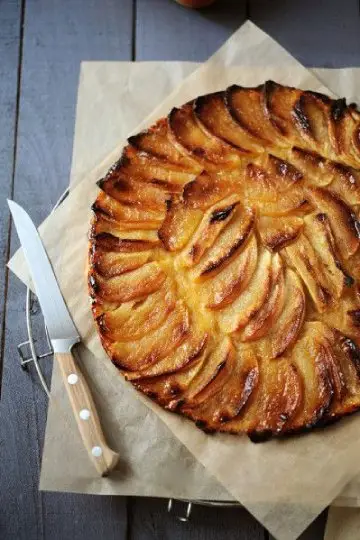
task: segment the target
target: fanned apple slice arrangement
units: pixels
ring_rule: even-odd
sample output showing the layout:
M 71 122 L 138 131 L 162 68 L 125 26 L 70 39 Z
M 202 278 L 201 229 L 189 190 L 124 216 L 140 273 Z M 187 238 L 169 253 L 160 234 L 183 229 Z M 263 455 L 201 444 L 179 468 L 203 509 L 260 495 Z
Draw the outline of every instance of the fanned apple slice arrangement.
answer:
M 270 80 L 256 88 L 233 86 L 224 91 L 202 96 L 173 111 L 146 131 L 130 138 L 118 162 L 99 183 L 100 191 L 93 207 L 89 256 L 89 286 L 93 313 L 104 349 L 127 380 L 166 409 L 185 415 L 207 432 L 247 433 L 254 442 L 326 425 L 360 408 L 360 248 L 360 114 L 354 105 L 313 92 L 282 86 Z

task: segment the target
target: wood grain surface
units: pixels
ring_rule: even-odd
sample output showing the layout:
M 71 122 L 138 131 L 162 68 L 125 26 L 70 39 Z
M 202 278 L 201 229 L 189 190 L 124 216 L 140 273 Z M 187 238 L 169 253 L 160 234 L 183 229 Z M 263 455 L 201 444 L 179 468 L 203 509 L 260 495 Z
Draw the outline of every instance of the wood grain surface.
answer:
M 13 230 L 9 238 L 9 217 L 5 204 L 6 197 L 13 195 L 16 200 L 27 207 L 36 223 L 42 221 L 67 184 L 69 176 L 80 60 L 206 60 L 248 16 L 307 66 L 339 67 L 360 65 L 360 18 L 358 0 L 250 0 L 220 0 L 212 7 L 200 12 L 187 10 L 171 0 L 55 0 L 0 0 L 0 205 L 0 253 L 2 268 L 7 258 L 19 245 Z M 25 338 L 25 303 L 24 288 L 13 276 L 0 273 L 0 317 L 4 313 L 1 338 L 4 363 L 0 412 L 0 540 L 61 540 L 68 538 L 79 540 L 213 539 L 255 540 L 268 538 L 266 531 L 244 510 L 195 508 L 190 523 L 182 523 L 166 513 L 166 501 L 156 499 L 84 496 L 69 494 L 39 493 L 38 488 L 40 464 L 46 418 L 47 400 L 31 367 L 25 372 L 20 369 L 16 348 Z M 325 519 L 324 513 L 302 536 L 302 540 L 317 540 L 322 538 Z M 35 334 L 41 337 L 42 317 L 38 311 L 33 318 Z M 50 378 L 52 360 L 44 360 L 46 378 Z M 44 350 L 47 344 L 39 337 L 39 349 Z

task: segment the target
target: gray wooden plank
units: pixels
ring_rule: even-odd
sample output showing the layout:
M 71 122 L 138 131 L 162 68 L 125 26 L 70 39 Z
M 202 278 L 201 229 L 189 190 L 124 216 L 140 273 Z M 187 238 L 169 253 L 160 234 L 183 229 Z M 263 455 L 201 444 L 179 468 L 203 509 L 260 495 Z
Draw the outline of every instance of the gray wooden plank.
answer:
M 135 56 L 136 60 L 175 60 L 204 61 L 222 45 L 225 40 L 246 20 L 246 2 L 235 0 L 222 0 L 210 7 L 199 10 L 192 10 L 181 6 L 172 0 L 137 0 L 136 21 L 136 37 Z
M 26 0 L 23 53 L 14 190 L 14 199 L 28 208 L 36 223 L 42 221 L 68 182 L 80 60 L 127 60 L 131 58 L 132 18 L 132 0 L 73 0 L 70 5 L 59 0 Z M 9 282 L 6 310 L 6 331 L 3 388 L 1 407 L 1 475 L 0 506 L 1 538 L 23 540 L 50 538 L 59 539 L 125 538 L 127 523 L 126 498 L 96 497 L 38 492 L 39 470 L 46 418 L 47 400 L 32 369 L 27 374 L 20 370 L 16 356 L 16 346 L 25 337 L 24 300 L 24 288 L 12 275 Z M 36 333 L 41 329 L 42 321 L 39 313 L 34 319 Z M 52 362 L 44 361 L 46 376 L 49 381 Z M 12 230 L 11 252 L 19 245 L 16 236 Z
M 246 510 L 239 508 L 222 508 L 193 505 L 190 521 L 184 522 L 178 520 L 176 515 L 184 515 L 185 506 L 183 502 L 174 508 L 175 514 L 168 514 L 166 508 L 167 501 L 160 499 L 144 499 L 139 498 L 131 500 L 130 511 L 132 526 L 129 536 L 129 540 L 156 540 L 160 539 L 169 540 L 183 540 L 187 539 L 196 540 L 264 540 L 266 534 L 263 529 Z
M 291 0 L 249 0 L 249 15 L 250 19 L 268 33 L 306 66 L 313 66 L 334 68 L 356 66 L 360 66 L 360 16 L 358 0 L 317 0 L 304 0 L 295 2 Z
M 4 2 L 0 4 L 0 116 L 1 120 L 0 139 L 0 168 L 1 172 L 0 179 L 0 229 L 2 233 L 0 237 L 0 268 L 4 268 L 7 261 L 9 236 L 9 214 L 7 210 L 6 200 L 11 194 L 14 159 L 14 146 L 16 123 L 17 95 L 17 87 L 20 45 L 20 36 L 21 0 L 15 0 L 11 2 Z M 0 342 L 2 348 L 3 342 L 5 284 L 6 272 L 1 271 L 0 276 Z M 2 360 L 0 356 L 0 382 L 2 370 Z

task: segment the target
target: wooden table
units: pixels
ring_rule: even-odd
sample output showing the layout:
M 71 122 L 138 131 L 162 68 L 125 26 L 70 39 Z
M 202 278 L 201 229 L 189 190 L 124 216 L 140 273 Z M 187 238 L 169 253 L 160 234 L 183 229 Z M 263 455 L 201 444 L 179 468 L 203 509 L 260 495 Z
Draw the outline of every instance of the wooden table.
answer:
M 81 60 L 206 60 L 248 17 L 268 32 L 305 65 L 329 67 L 360 66 L 360 17 L 358 0 L 219 0 L 215 6 L 201 12 L 187 10 L 168 0 L 0 0 L 0 139 L 1 225 L 0 254 L 2 267 L 18 245 L 5 203 L 8 196 L 29 208 L 38 224 L 44 219 L 68 183 L 71 155 L 79 67 Z M 5 540 L 50 540 L 175 539 L 265 539 L 268 533 L 245 511 L 237 509 L 195 509 L 191 523 L 180 523 L 166 513 L 165 500 L 86 496 L 37 492 L 47 406 L 47 400 L 32 369 L 26 372 L 20 370 L 16 347 L 25 337 L 25 307 L 24 288 L 11 274 L 0 272 L 1 353 L 3 360 L 2 396 L 0 414 L 0 539 Z M 324 514 L 303 534 L 302 539 L 321 539 L 325 518 Z M 48 381 L 51 373 L 51 360 L 44 363 Z M 40 313 L 34 317 L 36 327 L 41 328 L 42 322 Z

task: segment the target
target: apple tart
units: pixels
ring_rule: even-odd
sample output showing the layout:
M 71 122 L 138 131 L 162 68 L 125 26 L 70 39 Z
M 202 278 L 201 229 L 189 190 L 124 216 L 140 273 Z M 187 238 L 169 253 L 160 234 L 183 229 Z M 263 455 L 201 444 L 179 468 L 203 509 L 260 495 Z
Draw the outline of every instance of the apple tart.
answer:
M 120 159 L 99 183 L 100 191 L 94 204 L 90 236 L 88 281 L 93 314 L 104 349 L 127 380 L 161 406 L 192 419 L 202 430 L 247 434 L 254 442 L 324 426 L 360 408 L 360 276 L 359 257 L 360 225 L 358 219 L 360 203 L 360 114 L 354 105 L 319 94 L 269 82 L 253 89 L 234 85 L 222 91 L 200 97 L 172 111 L 146 131 L 130 137 Z

